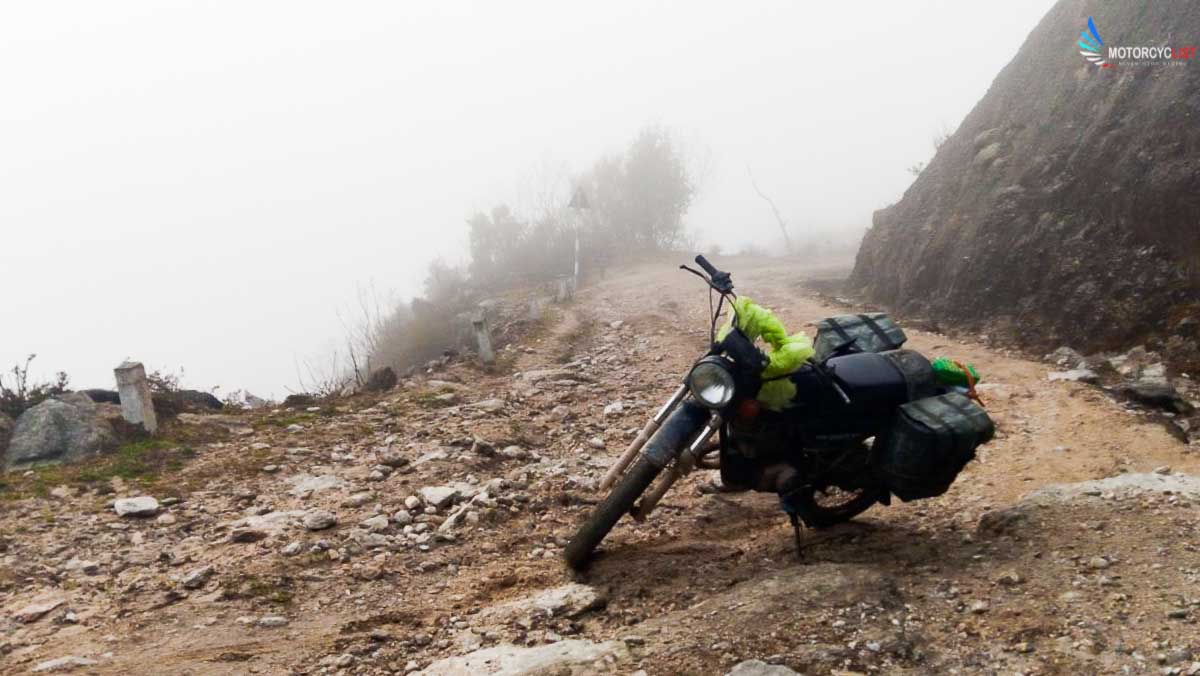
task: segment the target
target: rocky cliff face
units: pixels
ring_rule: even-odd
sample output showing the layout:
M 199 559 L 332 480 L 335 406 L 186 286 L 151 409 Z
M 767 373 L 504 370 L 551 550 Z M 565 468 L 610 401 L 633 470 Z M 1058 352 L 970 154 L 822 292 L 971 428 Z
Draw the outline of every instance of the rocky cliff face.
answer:
M 1065 342 L 1087 349 L 1109 349 L 1144 341 L 1185 361 L 1198 360 L 1194 315 L 1200 307 L 1200 57 L 1170 65 L 1097 67 L 1085 61 L 1073 43 L 1092 15 L 1107 45 L 1187 45 L 1200 43 L 1200 2 L 1111 3 L 1061 0 L 1042 20 L 985 95 L 898 203 L 877 212 L 858 255 L 852 281 L 869 296 L 900 311 L 1044 345 Z

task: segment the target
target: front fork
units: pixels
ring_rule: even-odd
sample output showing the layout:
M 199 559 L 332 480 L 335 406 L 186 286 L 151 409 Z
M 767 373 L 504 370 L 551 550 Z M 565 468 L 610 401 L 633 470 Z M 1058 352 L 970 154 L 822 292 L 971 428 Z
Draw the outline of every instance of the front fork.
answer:
M 622 455 L 610 468 L 599 484 L 599 490 L 608 490 L 622 474 L 641 449 L 655 433 L 686 395 L 688 390 L 686 383 L 682 383 L 668 400 L 660 409 L 646 424 Z
M 677 481 L 694 470 L 707 445 L 708 441 L 723 423 L 721 416 L 713 411 L 707 423 L 700 432 L 685 449 L 677 453 L 675 461 L 668 472 L 644 494 L 641 500 L 631 511 L 631 516 L 638 521 L 644 520 Z

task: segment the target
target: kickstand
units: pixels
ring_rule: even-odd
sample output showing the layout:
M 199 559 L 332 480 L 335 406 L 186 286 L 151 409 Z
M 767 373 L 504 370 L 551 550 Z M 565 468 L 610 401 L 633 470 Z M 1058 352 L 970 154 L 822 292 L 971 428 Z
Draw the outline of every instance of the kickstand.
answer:
M 801 525 L 798 515 L 790 511 L 788 515 L 793 529 L 796 548 L 796 552 L 798 560 L 803 560 L 804 558 L 803 548 L 801 538 Z

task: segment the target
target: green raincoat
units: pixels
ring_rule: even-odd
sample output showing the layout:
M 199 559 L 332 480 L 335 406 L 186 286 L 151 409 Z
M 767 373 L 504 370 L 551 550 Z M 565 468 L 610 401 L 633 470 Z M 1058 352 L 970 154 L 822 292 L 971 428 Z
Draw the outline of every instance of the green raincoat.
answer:
M 796 394 L 796 386 L 787 375 L 797 371 L 815 352 L 811 341 L 805 333 L 801 332 L 789 336 L 781 321 L 769 310 L 755 303 L 747 297 L 741 296 L 731 302 L 735 313 L 718 334 L 718 340 L 723 339 L 732 329 L 735 320 L 739 329 L 752 341 L 760 337 L 767 346 L 765 353 L 769 361 L 761 376 L 764 382 L 756 398 L 769 409 L 777 411 L 786 407 Z

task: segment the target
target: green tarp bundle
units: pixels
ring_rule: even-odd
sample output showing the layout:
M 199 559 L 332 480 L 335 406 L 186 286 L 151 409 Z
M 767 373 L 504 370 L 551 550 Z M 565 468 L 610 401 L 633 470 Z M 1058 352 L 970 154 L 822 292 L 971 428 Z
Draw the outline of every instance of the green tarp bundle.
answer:
M 796 396 L 796 386 L 789 378 L 783 377 L 796 371 L 815 353 L 811 341 L 804 332 L 789 335 L 781 321 L 768 309 L 756 304 L 747 297 L 742 296 L 732 301 L 734 314 L 718 334 L 718 340 L 724 339 L 736 321 L 738 328 L 752 341 L 761 337 L 768 348 L 765 352 L 769 362 L 761 376 L 764 382 L 756 398 L 771 410 L 781 410 Z

